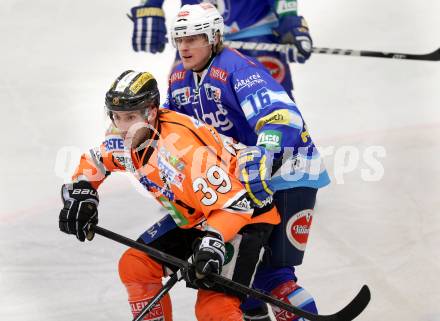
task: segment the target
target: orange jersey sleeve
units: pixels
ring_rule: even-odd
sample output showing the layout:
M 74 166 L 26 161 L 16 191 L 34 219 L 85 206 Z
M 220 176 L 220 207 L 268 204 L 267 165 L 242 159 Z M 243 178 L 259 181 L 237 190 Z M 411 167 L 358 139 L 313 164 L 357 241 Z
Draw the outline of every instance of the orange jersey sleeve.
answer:
M 116 129 L 111 125 L 106 134 L 104 142 L 98 147 L 90 149 L 88 153 L 83 154 L 72 178 L 74 181 L 85 180 L 89 181 L 96 190 L 100 185 L 111 172 L 118 171 L 125 171 L 130 163 L 127 151 L 125 150 L 122 137 L 118 134 Z

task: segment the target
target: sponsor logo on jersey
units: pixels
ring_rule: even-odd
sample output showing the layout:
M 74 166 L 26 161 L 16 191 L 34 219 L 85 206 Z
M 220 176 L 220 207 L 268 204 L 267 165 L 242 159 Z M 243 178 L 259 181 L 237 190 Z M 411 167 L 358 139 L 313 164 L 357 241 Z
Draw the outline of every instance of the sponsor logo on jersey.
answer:
M 282 138 L 282 134 L 280 131 L 272 130 L 265 130 L 259 134 L 257 142 L 257 146 L 264 145 L 268 150 L 280 147 Z
M 124 143 L 122 138 L 118 136 L 119 137 L 109 137 L 105 139 L 104 143 L 103 143 L 106 150 L 107 151 L 123 151 L 124 149 Z
M 259 119 L 255 127 L 256 131 L 259 131 L 263 126 L 267 124 L 284 125 L 288 125 L 290 122 L 290 115 L 288 110 L 286 109 L 279 109 L 281 110 L 276 110 L 273 112 Z
M 170 79 L 170 84 L 171 84 L 177 81 L 182 81 L 185 77 L 186 72 L 185 70 L 183 71 L 175 71 L 175 72 L 171 74 Z
M 305 250 L 309 234 L 310 227 L 312 222 L 313 214 L 313 210 L 307 209 L 297 213 L 290 218 L 287 223 L 286 230 L 286 234 L 289 240 L 294 247 L 301 251 Z
M 283 81 L 285 77 L 286 71 L 284 66 L 280 60 L 274 57 L 268 56 L 259 56 L 261 57 L 257 57 L 257 58 L 266 68 L 274 79 L 279 83 Z
M 235 91 L 238 92 L 242 90 L 244 88 L 250 88 L 255 85 L 258 84 L 264 84 L 267 82 L 263 79 L 262 79 L 261 75 L 257 72 L 257 73 L 251 75 L 244 79 L 236 79 L 234 86 Z
M 233 124 L 227 116 L 228 115 L 228 111 L 219 103 L 217 105 L 218 109 L 217 111 L 208 113 L 202 113 L 200 116 L 199 113 L 196 109 L 195 111 L 196 117 L 200 119 L 207 124 L 212 126 L 221 131 L 226 131 L 232 128 Z
M 174 100 L 177 104 L 179 106 L 187 105 L 187 104 L 191 103 L 191 91 L 190 87 L 184 87 L 182 88 L 177 89 L 173 91 L 172 92 L 172 96 Z
M 229 206 L 229 208 L 234 209 L 232 210 L 244 211 L 248 212 L 253 209 L 252 208 L 251 205 L 251 201 L 245 196 L 247 195 L 243 195 L 241 198 Z
M 130 156 L 126 155 L 113 154 L 114 158 L 128 171 L 132 173 L 135 173 L 136 169 L 135 169 L 134 165 Z
M 220 103 L 221 99 L 221 89 L 217 87 L 211 85 L 207 83 L 208 84 L 204 84 L 205 93 L 208 100 L 212 100 L 218 103 Z
M 227 116 L 229 112 L 221 105 L 221 96 L 222 94 L 220 89 L 211 85 L 205 84 L 202 91 L 199 93 L 203 96 L 206 97 L 205 103 L 209 103 L 209 110 L 213 110 L 217 106 L 217 111 L 206 112 L 203 107 L 200 107 L 200 100 L 198 91 L 195 88 L 187 87 L 180 88 L 172 91 L 172 99 L 178 107 L 190 104 L 194 105 L 193 106 L 194 113 L 193 117 L 198 119 L 207 124 L 212 126 L 221 131 L 226 131 L 232 128 L 233 124 Z M 212 103 L 213 100 L 216 103 Z M 195 125 L 198 127 L 201 125 Z
M 184 169 L 185 165 L 185 164 L 181 159 L 177 157 L 172 155 L 166 148 L 162 147 L 160 149 L 160 155 L 165 158 L 167 162 L 168 162 L 179 171 L 181 171 Z M 202 124 L 204 123 L 199 123 Z
M 295 0 L 279 0 L 277 5 L 276 8 L 276 12 L 278 15 L 289 14 L 296 14 L 297 10 L 297 1 Z
M 173 201 L 175 197 L 174 193 L 169 189 L 169 186 L 164 186 L 162 187 L 157 184 L 149 179 L 145 176 L 142 176 L 139 180 L 139 181 L 149 192 L 153 193 L 156 197 L 160 194 L 161 194 L 171 201 Z
M 211 67 L 210 73 L 209 76 L 213 79 L 215 79 L 221 81 L 225 83 L 227 82 L 228 73 L 224 70 L 220 68 L 215 67 Z
M 178 158 L 174 156 L 168 154 L 168 157 L 162 154 L 158 154 L 158 163 L 159 173 L 161 178 L 164 183 L 168 185 L 172 184 L 176 185 L 180 189 L 182 189 L 182 183 L 186 175 L 180 172 L 184 167 L 184 163 Z M 177 169 L 180 168 L 180 170 Z
M 164 317 L 164 314 L 162 306 L 160 302 L 158 302 L 152 309 L 144 318 L 144 320 L 157 321 L 162 321 Z M 145 300 L 135 301 L 130 301 L 130 304 L 132 312 L 134 316 L 137 316 L 148 303 L 148 301 L 144 299 Z

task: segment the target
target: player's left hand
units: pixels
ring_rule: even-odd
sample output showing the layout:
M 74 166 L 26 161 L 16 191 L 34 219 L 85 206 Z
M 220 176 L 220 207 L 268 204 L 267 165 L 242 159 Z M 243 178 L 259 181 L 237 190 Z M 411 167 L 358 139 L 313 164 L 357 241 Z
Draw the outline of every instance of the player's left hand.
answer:
M 251 146 L 240 151 L 237 158 L 238 160 L 239 178 L 245 187 L 251 199 L 258 207 L 262 207 L 271 202 L 274 191 L 270 181 L 272 169 L 273 153 L 270 152 L 265 148 L 261 146 Z
M 62 232 L 75 235 L 79 241 L 84 242 L 86 238 L 90 241 L 93 239 L 93 232 L 89 229 L 98 223 L 98 213 L 97 208 L 99 201 L 98 192 L 86 181 L 81 181 L 71 184 L 63 184 L 61 192 L 62 200 L 64 204 L 59 216 L 59 227 Z
M 144 5 L 133 7 L 131 10 L 131 18 L 133 22 L 132 45 L 134 51 L 143 51 L 153 53 L 159 53 L 163 51 L 168 40 L 166 36 L 167 32 L 165 21 L 165 17 L 163 9 L 161 7 L 163 1 L 157 0 L 153 1 L 148 1 L 148 5 Z
M 312 39 L 309 32 L 308 26 L 305 20 L 302 16 L 287 15 L 280 17 L 278 27 L 274 28 L 274 34 L 278 36 L 282 44 L 294 44 L 297 50 L 294 50 L 294 48 L 287 50 L 286 55 L 289 62 L 294 62 L 303 63 L 310 58 L 312 52 L 313 44 Z

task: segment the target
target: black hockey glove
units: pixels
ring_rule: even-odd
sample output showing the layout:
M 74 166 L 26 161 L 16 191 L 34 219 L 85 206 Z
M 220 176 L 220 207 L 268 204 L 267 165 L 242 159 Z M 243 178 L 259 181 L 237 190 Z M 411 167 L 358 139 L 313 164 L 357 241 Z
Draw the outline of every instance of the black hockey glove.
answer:
M 195 268 L 197 273 L 201 275 L 212 273 L 220 274 L 223 266 L 225 254 L 225 245 L 220 235 L 212 233 L 202 238 L 200 242 L 196 246 L 194 253 L 194 262 Z
M 195 243 L 193 256 L 192 257 L 192 261 L 194 268 L 188 271 L 187 282 L 197 287 L 210 287 L 213 285 L 205 275 L 211 273 L 220 274 L 223 266 L 225 254 L 225 245 L 220 235 L 212 233 L 210 233 Z
M 63 184 L 61 191 L 61 195 L 64 206 L 59 215 L 59 227 L 62 232 L 76 235 L 77 239 L 84 243 L 86 236 L 89 241 L 93 238 L 93 234 L 89 232 L 90 226 L 96 225 L 98 222 L 98 215 L 97 208 L 99 201 L 98 192 L 86 181 L 81 181 L 71 184 Z

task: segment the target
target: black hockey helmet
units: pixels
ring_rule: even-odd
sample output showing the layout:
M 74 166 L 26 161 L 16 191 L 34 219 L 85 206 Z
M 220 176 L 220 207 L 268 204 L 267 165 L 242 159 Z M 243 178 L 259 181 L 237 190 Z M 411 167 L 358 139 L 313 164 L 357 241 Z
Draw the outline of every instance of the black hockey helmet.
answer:
M 133 111 L 146 109 L 150 107 L 159 107 L 160 100 L 160 96 L 156 81 L 153 75 L 147 72 L 138 72 L 130 70 L 127 70 L 120 75 L 114 82 L 109 90 L 106 94 L 105 100 L 105 104 L 108 114 L 112 119 L 112 111 Z

